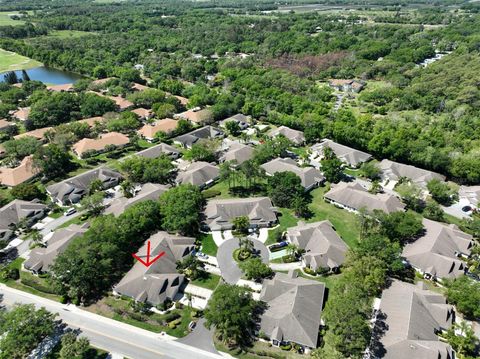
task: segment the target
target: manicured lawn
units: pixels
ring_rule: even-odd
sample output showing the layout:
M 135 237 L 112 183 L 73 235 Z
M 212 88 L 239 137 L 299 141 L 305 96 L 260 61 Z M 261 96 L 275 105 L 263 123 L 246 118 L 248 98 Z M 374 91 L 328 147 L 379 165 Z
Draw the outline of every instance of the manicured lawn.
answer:
M 213 239 L 212 235 L 210 234 L 205 234 L 201 233 L 199 238 L 202 244 L 201 247 L 201 251 L 206 254 L 210 256 L 216 256 L 218 248 L 216 244 Z
M 228 348 L 215 337 L 214 343 L 217 350 L 227 353 L 236 358 L 245 359 L 257 359 L 270 358 L 293 359 L 304 359 L 309 356 L 297 354 L 295 351 L 285 351 L 277 347 L 273 346 L 269 346 L 268 343 L 257 341 L 253 343 L 252 347 L 248 348 L 243 351 L 237 348 L 233 349 Z
M 5 12 L 0 12 L 0 26 L 16 26 L 21 25 L 25 23 L 25 21 L 21 20 L 14 20 L 8 15 L 18 14 L 18 12 L 16 11 L 7 11 Z M 1 60 L 0 62 L 1 64 Z
M 327 191 L 327 187 L 319 187 L 311 192 L 312 198 L 312 202 L 309 206 L 313 213 L 313 217 L 306 222 L 313 222 L 325 220 L 329 220 L 333 225 L 340 236 L 350 247 L 355 247 L 359 239 L 359 225 L 355 214 L 346 210 L 338 208 L 331 204 L 326 202 L 323 198 L 324 193 Z
M 226 181 L 219 181 L 219 182 L 212 186 L 213 187 L 208 188 L 208 190 L 215 191 L 219 191 L 221 194 L 215 197 L 215 199 L 234 198 L 233 197 L 229 192 L 229 189 L 228 182 Z
M 80 225 L 84 223 L 88 220 L 88 218 L 84 220 L 81 219 L 82 215 L 75 217 L 59 226 L 57 229 L 65 228 L 73 224 L 77 224 Z
M 95 33 L 85 31 L 67 30 L 55 30 L 50 32 L 47 36 L 47 37 L 64 39 L 69 38 L 77 38 L 85 36 L 94 34 Z
M 298 220 L 294 215 L 292 210 L 284 208 L 278 208 L 278 211 L 282 214 L 278 217 L 279 221 L 279 226 L 274 229 L 269 231 L 267 240 L 264 244 L 269 245 L 275 243 L 278 233 L 282 233 L 288 228 L 296 226 L 298 222 Z
M 214 290 L 217 286 L 219 282 L 221 277 L 217 275 L 206 272 L 205 275 L 190 282 L 193 285 L 212 290 Z
M 9 71 L 16 70 L 29 69 L 43 65 L 41 63 L 35 60 L 20 55 L 13 52 L 5 51 L 7 50 L 0 49 L 0 72 L 4 72 Z

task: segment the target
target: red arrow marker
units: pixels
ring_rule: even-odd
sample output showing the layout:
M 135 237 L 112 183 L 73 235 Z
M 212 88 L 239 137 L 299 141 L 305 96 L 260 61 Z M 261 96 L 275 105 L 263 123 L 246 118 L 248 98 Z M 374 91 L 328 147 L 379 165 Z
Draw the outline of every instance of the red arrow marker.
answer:
M 147 243 L 147 257 L 146 261 L 145 261 L 135 254 L 132 254 L 134 258 L 138 260 L 140 262 L 147 267 L 148 267 L 151 265 L 164 255 L 165 255 L 165 252 L 162 252 L 152 259 L 150 259 L 151 246 L 150 239 Z

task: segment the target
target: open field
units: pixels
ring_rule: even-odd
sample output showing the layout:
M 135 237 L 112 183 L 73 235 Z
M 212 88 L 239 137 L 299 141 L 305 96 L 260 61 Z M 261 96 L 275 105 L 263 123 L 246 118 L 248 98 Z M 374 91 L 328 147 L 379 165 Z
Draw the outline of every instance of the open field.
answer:
M 16 26 L 21 25 L 25 23 L 25 21 L 21 20 L 15 20 L 11 19 L 9 15 L 18 13 L 14 11 L 8 11 L 6 12 L 0 12 L 0 26 Z
M 0 49 L 0 73 L 3 72 L 15 70 L 20 70 L 34 68 L 42 65 L 42 63 L 24 56 L 15 53 Z
M 42 38 L 56 38 L 61 39 L 78 38 L 94 34 L 96 33 L 92 32 L 83 31 L 69 30 L 52 30 L 54 31 L 50 31 L 48 35 L 43 36 Z

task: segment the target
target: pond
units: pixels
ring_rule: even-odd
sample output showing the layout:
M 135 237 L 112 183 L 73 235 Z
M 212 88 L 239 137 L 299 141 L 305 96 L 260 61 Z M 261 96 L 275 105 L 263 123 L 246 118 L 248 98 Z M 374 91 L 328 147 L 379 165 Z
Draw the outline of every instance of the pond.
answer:
M 46 84 L 60 85 L 65 84 L 74 83 L 79 80 L 83 78 L 81 75 L 74 73 L 60 70 L 43 66 L 26 70 L 31 80 L 35 80 L 40 81 Z M 19 71 L 15 71 L 19 79 L 22 78 L 22 70 L 17 70 Z M 7 73 L 0 73 L 0 82 L 4 82 L 4 75 Z

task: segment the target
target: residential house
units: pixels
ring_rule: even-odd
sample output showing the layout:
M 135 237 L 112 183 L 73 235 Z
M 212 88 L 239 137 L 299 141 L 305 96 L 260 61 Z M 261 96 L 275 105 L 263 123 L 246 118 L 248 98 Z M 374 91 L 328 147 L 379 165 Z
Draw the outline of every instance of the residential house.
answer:
M 202 139 L 207 139 L 220 138 L 224 137 L 224 133 L 221 130 L 211 126 L 206 126 L 199 128 L 188 133 L 177 137 L 173 138 L 173 142 L 185 148 L 191 148 L 193 144 Z
M 189 102 L 190 101 L 186 98 L 181 96 L 174 95 L 175 98 L 179 101 L 182 106 L 187 106 Z
M 152 89 L 149 87 L 141 84 L 135 83 L 134 83 L 131 88 L 134 92 L 135 91 L 141 92 L 144 91 L 148 89 Z
M 168 299 L 175 300 L 185 281 L 184 275 L 177 272 L 176 262 L 190 255 L 195 246 L 195 238 L 183 237 L 169 234 L 166 232 L 158 232 L 148 239 L 151 251 L 150 256 L 153 258 L 163 252 L 165 253 L 160 259 L 156 261 L 148 267 L 137 261 L 132 268 L 113 289 L 115 294 L 127 296 L 133 298 L 136 302 L 148 303 L 152 305 L 157 305 L 163 303 Z M 146 258 L 147 252 L 147 243 L 145 243 L 136 254 L 139 258 Z
M 0 119 L 0 132 L 7 131 L 12 127 L 16 126 L 15 125 L 15 124 L 4 119 Z
M 211 231 L 222 230 L 229 230 L 233 228 L 233 220 L 238 217 L 244 216 L 248 217 L 251 227 L 256 228 L 270 227 L 277 222 L 277 217 L 274 206 L 268 197 L 257 197 L 253 198 L 227 199 L 209 200 L 204 212 L 205 216 L 205 224 Z
M 461 186 L 459 190 L 459 193 L 460 203 L 464 203 L 464 205 L 469 205 L 470 207 L 480 209 L 480 186 Z
M 115 77 L 107 77 L 109 78 L 98 79 L 91 82 L 92 85 L 97 86 L 103 85 L 110 81 L 111 80 L 115 79 Z
M 30 107 L 26 107 L 24 108 L 20 108 L 16 111 L 12 113 L 12 117 L 20 121 L 25 121 L 27 120 L 31 110 Z
M 147 158 L 156 158 L 163 154 L 165 154 L 173 158 L 173 159 L 177 159 L 182 154 L 179 150 L 174 147 L 164 143 L 161 143 L 157 145 L 146 149 L 136 153 L 137 156 L 139 156 Z
M 363 208 L 369 211 L 377 210 L 381 210 L 388 214 L 397 211 L 403 211 L 406 207 L 397 197 L 387 193 L 372 194 L 358 182 L 356 181 L 350 183 L 342 182 L 338 184 L 332 185 L 331 190 L 327 192 L 324 196 L 326 200 L 342 208 L 355 212 Z
M 29 137 L 33 137 L 40 141 L 44 142 L 45 140 L 45 134 L 53 129 L 53 127 L 44 127 L 46 128 L 41 128 L 27 132 L 14 136 L 14 139 L 18 140 L 19 139 L 29 136 Z
M 271 340 L 272 344 L 277 346 L 288 343 L 295 343 L 300 345 L 307 349 L 316 348 L 318 343 L 318 339 L 321 322 L 321 316 L 325 290 L 325 285 L 320 282 L 299 277 L 296 272 L 291 271 L 287 274 L 281 273 L 276 273 L 274 279 L 264 281 L 260 297 L 260 300 L 266 303 L 267 308 L 261 317 L 260 330 L 263 333 Z
M 201 109 L 197 107 L 175 115 L 174 116 L 175 119 L 182 119 L 187 120 L 193 124 L 200 125 L 204 125 L 213 122 L 213 114 L 211 109 L 207 108 Z
M 97 179 L 101 181 L 104 189 L 107 189 L 115 186 L 119 184 L 122 178 L 122 177 L 119 173 L 104 167 L 100 167 L 78 175 L 55 184 L 50 185 L 46 188 L 47 192 L 55 203 L 57 203 L 62 206 L 78 203 L 84 195 L 88 194 L 89 187 L 92 182 Z
M 26 201 L 17 199 L 0 208 L 0 240 L 7 241 L 13 236 L 15 227 L 20 223 L 23 222 L 26 227 L 30 227 L 39 220 L 44 217 L 48 210 L 48 208 L 44 204 L 33 201 Z
M 297 163 L 293 159 L 287 158 L 276 158 L 266 163 L 261 165 L 261 166 L 265 171 L 267 175 L 272 176 L 276 173 L 287 172 L 291 172 L 297 175 L 301 180 L 301 184 L 307 192 L 317 186 L 324 181 L 324 177 L 319 170 L 312 167 L 299 167 Z
M 233 142 L 229 147 L 226 152 L 223 153 L 220 158 L 220 162 L 233 161 L 238 165 L 242 164 L 244 162 L 253 158 L 254 148 L 250 146 L 237 142 Z
M 361 91 L 364 87 L 365 86 L 363 82 L 351 79 L 331 79 L 333 80 L 329 80 L 329 85 L 333 88 L 339 91 L 346 92 L 352 92 L 357 93 Z
M 218 167 L 213 165 L 206 162 L 198 161 L 200 162 L 194 162 L 187 166 L 185 170 L 179 172 L 176 179 L 176 184 L 191 184 L 197 186 L 201 188 L 207 187 L 211 185 L 219 178 L 220 172 Z
M 429 279 L 455 278 L 465 273 L 467 269 L 467 265 L 461 258 L 470 256 L 471 250 L 474 245 L 473 237 L 461 231 L 458 227 L 453 224 L 449 225 L 427 219 L 423 219 L 423 224 L 425 231 L 423 235 L 415 241 L 406 245 L 403 250 L 402 256 L 416 269 Z
M 270 131 L 269 131 L 268 135 L 273 138 L 279 135 L 282 135 L 288 139 L 294 144 L 297 145 L 301 145 L 305 142 L 305 138 L 303 132 L 301 131 L 295 130 L 285 126 L 281 126 L 277 128 Z
M 72 83 L 67 84 L 53 85 L 47 86 L 47 90 L 55 92 L 72 92 L 74 89 L 74 87 Z
M 97 117 L 86 118 L 88 119 L 79 120 L 76 122 L 82 123 L 86 123 L 90 128 L 95 126 L 97 124 L 101 124 L 106 122 L 106 119 L 100 116 L 95 116 Z
M 312 152 L 311 161 L 312 159 L 312 164 L 316 167 L 320 167 L 320 160 L 323 159 L 324 148 L 327 147 L 331 149 L 340 160 L 348 166 L 353 168 L 357 168 L 364 162 L 366 162 L 373 157 L 369 154 L 340 144 L 328 139 L 324 139 L 319 143 L 314 145 L 310 148 Z
M 236 122 L 239 126 L 241 130 L 246 130 L 249 126 L 249 117 L 242 114 L 237 114 L 235 115 L 230 117 L 219 122 L 219 126 L 223 128 L 226 128 L 226 124 L 229 122 Z
M 160 196 L 170 188 L 168 185 L 157 184 L 153 183 L 145 183 L 142 187 L 138 193 L 134 197 L 130 198 L 122 197 L 116 199 L 108 206 L 104 212 L 106 214 L 113 214 L 114 216 L 118 216 L 124 212 L 128 208 L 136 204 L 144 201 L 151 200 L 155 201 L 159 199 Z
M 401 163 L 395 162 L 385 159 L 380 162 L 379 167 L 381 171 L 382 180 L 386 182 L 388 181 L 392 186 L 402 178 L 408 178 L 415 184 L 422 188 L 426 188 L 428 182 L 433 179 L 437 179 L 441 181 L 445 181 L 445 176 L 431 171 L 415 167 L 416 166 L 406 165 Z
M 178 124 L 178 120 L 168 119 L 165 119 L 157 121 L 153 125 L 148 124 L 144 125 L 141 129 L 137 131 L 138 134 L 146 139 L 147 141 L 152 142 L 156 139 L 155 135 L 160 132 L 162 132 L 168 135 L 172 134 L 176 129 Z
M 89 153 L 93 152 L 98 153 L 103 152 L 109 147 L 123 147 L 129 144 L 129 137 L 125 135 L 118 132 L 110 132 L 108 133 L 102 134 L 96 139 L 85 138 L 79 141 L 72 146 L 73 151 L 80 159 L 85 153 Z
M 57 257 L 67 249 L 74 239 L 83 235 L 88 230 L 88 224 L 81 225 L 73 224 L 65 228 L 56 230 L 51 237 L 47 240 L 45 248 L 39 247 L 33 249 L 30 254 L 28 259 L 23 264 L 25 269 L 29 270 L 36 273 L 48 272 Z
M 306 266 L 314 270 L 325 268 L 335 271 L 344 263 L 348 247 L 335 230 L 330 221 L 326 220 L 318 222 L 308 223 L 299 222 L 297 226 L 289 228 L 286 233 L 285 238 L 300 249 L 304 250 L 303 259 Z
M 383 291 L 377 318 L 376 325 L 385 332 L 376 340 L 375 350 L 372 357 L 390 359 L 402 359 L 406 358 L 413 359 L 451 359 L 455 358 L 454 352 L 450 345 L 439 338 L 438 334 L 450 328 L 455 321 L 455 314 L 453 306 L 447 304 L 446 300 L 442 295 L 427 289 L 424 283 L 420 282 L 416 285 L 396 280 L 393 280 L 389 288 Z
M 135 113 L 139 118 L 139 119 L 143 121 L 148 120 L 154 116 L 152 109 L 138 108 L 131 111 L 131 112 Z
M 37 176 L 41 172 L 33 165 L 33 156 L 27 156 L 22 160 L 18 166 L 12 168 L 8 167 L 0 167 L 0 184 L 7 186 L 12 187 L 25 182 Z
M 120 111 L 125 111 L 134 107 L 134 104 L 130 101 L 120 96 L 106 96 L 109 98 L 114 101 Z

